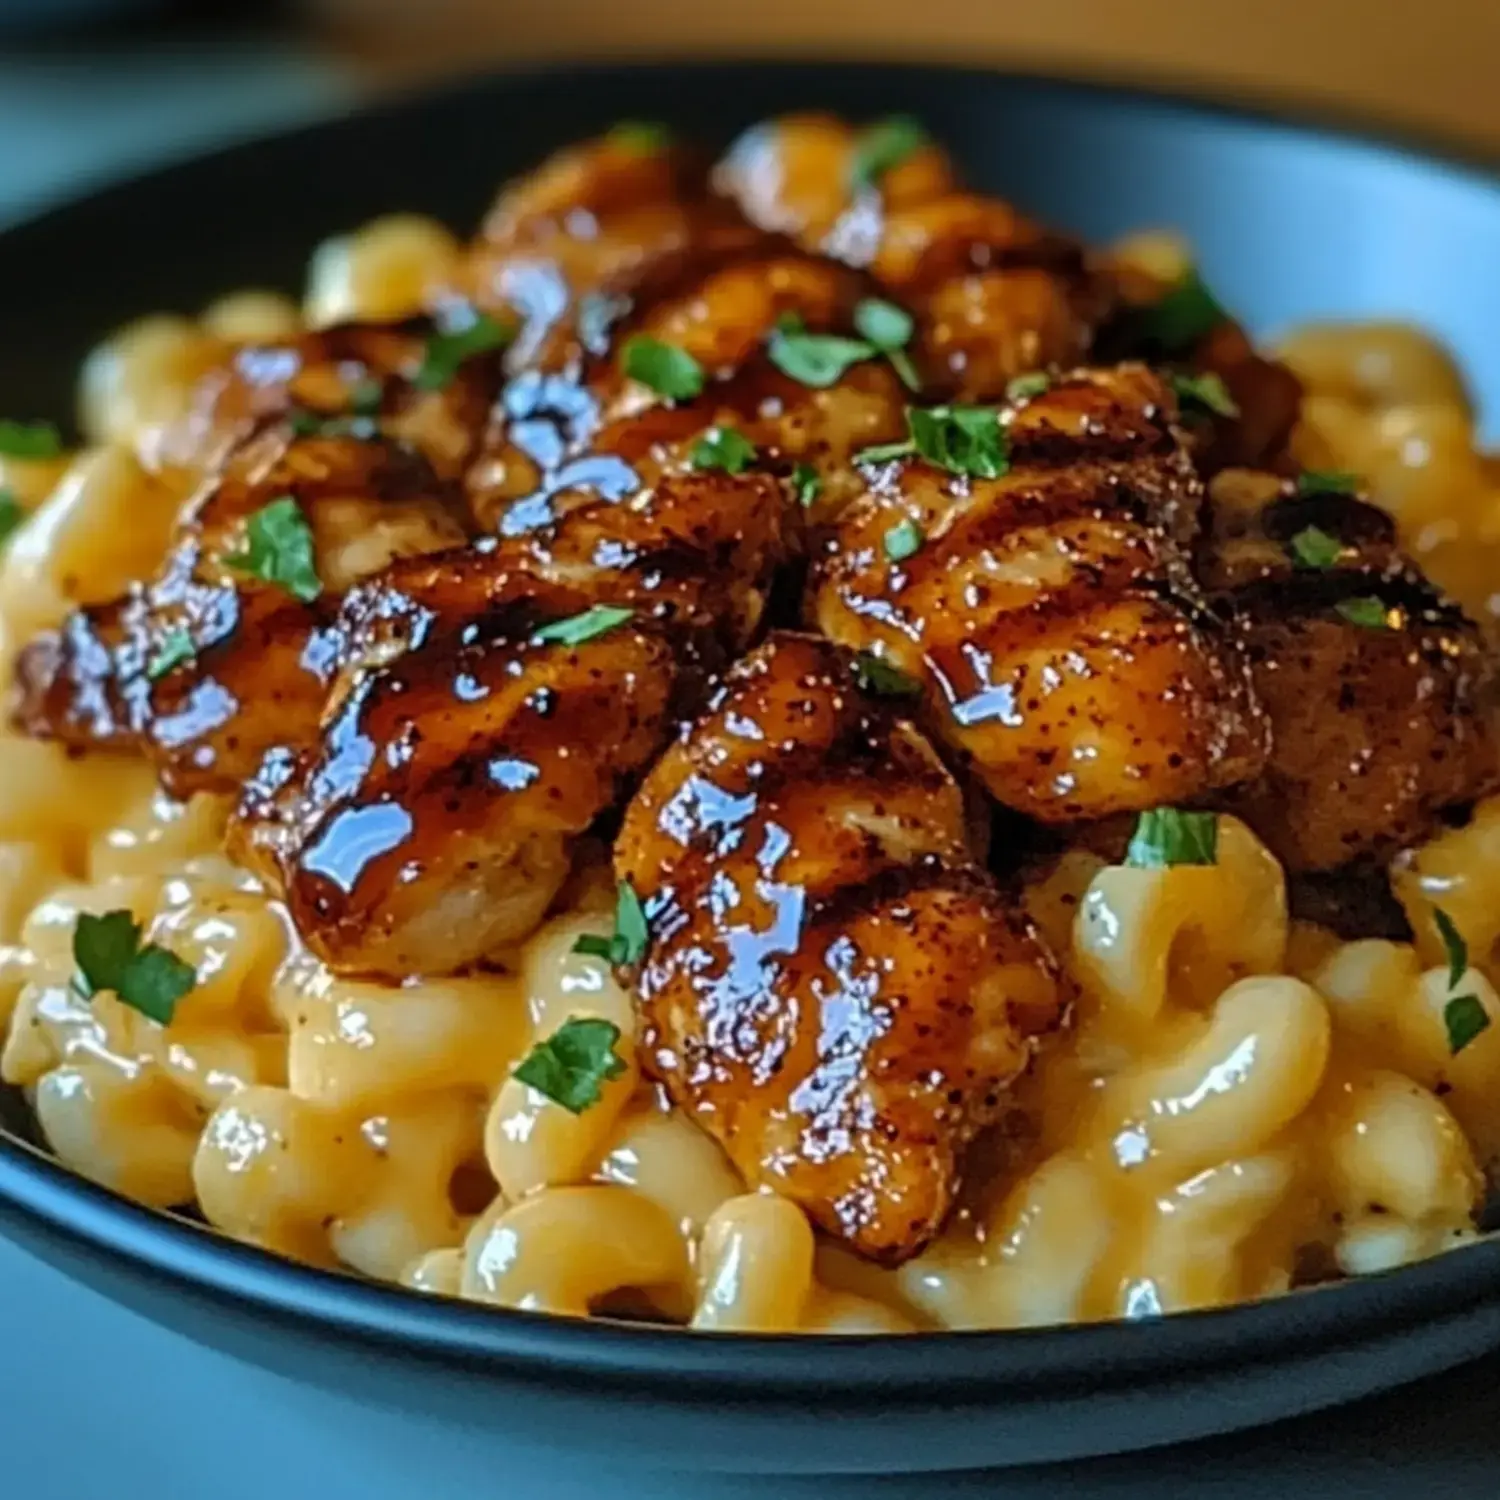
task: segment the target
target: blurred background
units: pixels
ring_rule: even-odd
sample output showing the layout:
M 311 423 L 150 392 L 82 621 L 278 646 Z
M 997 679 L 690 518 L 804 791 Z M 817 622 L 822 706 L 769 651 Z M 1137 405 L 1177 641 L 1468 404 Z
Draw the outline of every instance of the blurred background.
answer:
M 691 55 L 792 55 L 950 59 L 1189 86 L 1197 91 L 1330 110 L 1461 143 L 1500 158 L 1500 94 L 1493 75 L 1500 49 L 1500 0 L 1261 0 L 1250 6 L 1207 0 L 950 0 L 757 0 L 752 4 L 683 0 L 281 0 L 0 0 L 0 222 L 103 178 L 241 135 L 347 107 L 362 97 L 487 64 L 518 66 L 562 58 Z

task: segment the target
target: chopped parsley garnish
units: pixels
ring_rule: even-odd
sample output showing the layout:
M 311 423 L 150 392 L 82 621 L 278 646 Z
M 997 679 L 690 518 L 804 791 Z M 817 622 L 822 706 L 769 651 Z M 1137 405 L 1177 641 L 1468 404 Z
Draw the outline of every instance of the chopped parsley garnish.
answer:
M 914 392 L 920 390 L 921 381 L 906 348 L 913 335 L 915 325 L 912 316 L 896 304 L 876 298 L 865 298 L 858 303 L 854 311 L 854 322 L 857 330 L 875 350 L 885 355 L 903 383 Z
M 1299 496 L 1306 498 L 1324 495 L 1357 495 L 1361 479 L 1356 473 L 1345 471 L 1305 471 L 1298 476 L 1297 489 Z
M 1005 392 L 1006 399 L 1011 402 L 1017 402 L 1033 399 L 1047 393 L 1051 384 L 1051 377 L 1046 371 L 1037 371 L 1016 376 L 1008 382 Z
M 379 416 L 384 398 L 384 384 L 378 377 L 367 375 L 355 381 L 348 389 L 347 397 L 349 410 L 357 416 Z
M 854 659 L 853 672 L 857 683 L 863 691 L 879 696 L 914 697 L 922 694 L 922 685 L 920 681 L 882 658 L 863 651 Z
M 1139 326 L 1144 341 L 1168 355 L 1180 355 L 1189 352 L 1209 333 L 1227 319 L 1227 314 L 1203 281 L 1197 269 L 1193 268 L 1155 304 L 1141 312 Z
M 1475 994 L 1453 997 L 1445 1005 L 1443 1014 L 1451 1056 L 1457 1055 L 1491 1026 L 1491 1020 L 1482 1003 Z
M 171 1023 L 177 1002 L 196 985 L 195 968 L 157 944 L 141 944 L 142 929 L 128 910 L 115 910 L 100 916 L 85 913 L 79 914 L 73 938 L 73 955 L 77 970 L 72 986 L 86 1000 L 103 991 L 113 991 L 121 1002 L 164 1026 Z
M 886 557 L 893 562 L 900 562 L 914 555 L 922 547 L 924 535 L 920 527 L 908 517 L 884 532 L 883 544 Z
M 1440 908 L 1433 907 L 1434 923 L 1442 940 L 1449 968 L 1449 989 L 1455 989 L 1468 970 L 1469 962 L 1467 944 L 1460 931 L 1447 913 Z
M 788 314 L 779 319 L 767 346 L 767 351 L 772 363 L 786 376 L 812 388 L 823 389 L 832 386 L 852 365 L 874 357 L 878 351 L 866 340 L 833 334 L 819 334 L 808 332 L 799 316 Z
M 1145 810 L 1140 814 L 1126 853 L 1125 865 L 1138 868 L 1160 869 L 1183 865 L 1206 866 L 1215 865 L 1217 858 L 1218 817 L 1214 812 L 1194 812 L 1165 807 Z
M 910 155 L 928 143 L 929 137 L 925 127 L 910 115 L 894 115 L 873 123 L 862 131 L 854 150 L 850 166 L 850 181 L 855 188 L 874 187 L 886 173 L 906 160 Z
M 576 646 L 605 634 L 632 618 L 634 610 L 627 607 L 596 605 L 579 614 L 552 622 L 535 630 L 532 639 L 537 643 Z
M 177 667 L 193 660 L 196 654 L 196 647 L 191 635 L 185 628 L 179 627 L 169 631 L 147 664 L 146 673 L 148 680 L 155 681 L 169 673 Z
M 244 550 L 224 556 L 225 565 L 237 571 L 256 576 L 279 587 L 302 602 L 312 602 L 322 594 L 322 585 L 315 568 L 313 535 L 298 503 L 289 495 L 271 502 L 250 516 L 246 525 Z
M 0 489 L 0 550 L 6 544 L 11 536 L 20 526 L 26 518 L 26 513 L 10 492 Z
M 514 1070 L 513 1077 L 577 1116 L 599 1102 L 603 1084 L 624 1074 L 627 1064 L 613 1052 L 622 1034 L 616 1023 L 600 1018 L 571 1018 L 549 1037 L 538 1043 Z
M 1205 411 L 1218 416 L 1232 419 L 1240 416 L 1240 409 L 1220 376 L 1212 371 L 1197 375 L 1174 373 L 1170 378 L 1171 385 L 1183 406 Z
M 62 451 L 62 443 L 57 429 L 53 424 L 45 422 L 20 422 L 12 420 L 0 420 L 0 455 L 23 459 L 47 459 L 59 456 Z
M 1007 431 L 998 420 L 998 408 L 985 406 L 942 406 L 927 408 L 907 407 L 907 418 L 910 435 L 906 441 L 867 448 L 854 455 L 858 463 L 877 463 L 915 454 L 954 473 L 989 479 L 1001 477 L 1009 469 L 1009 441 Z
M 671 144 L 673 137 L 671 129 L 660 121 L 622 120 L 611 127 L 605 138 L 612 145 L 640 154 L 652 154 L 663 150 Z
M 804 508 L 810 508 L 816 501 L 821 491 L 822 483 L 819 473 L 810 463 L 798 462 L 793 469 L 791 478 L 794 492 L 799 504 Z
M 696 470 L 722 470 L 733 475 L 741 474 L 757 455 L 756 446 L 734 428 L 718 426 L 711 428 L 698 439 L 691 452 L 691 463 Z
M 609 936 L 587 934 L 580 937 L 574 945 L 573 952 L 603 958 L 617 966 L 636 964 L 644 957 L 649 941 L 649 930 L 643 907 L 638 896 L 628 882 L 621 881 L 618 888 L 614 933 Z
M 446 332 L 435 332 L 428 339 L 420 366 L 412 378 L 413 385 L 420 389 L 430 391 L 444 388 L 455 378 L 464 362 L 472 357 L 507 346 L 513 336 L 512 332 L 483 312 L 476 312 L 472 321 L 464 328 Z
M 1351 623 L 1362 628 L 1374 630 L 1387 630 L 1392 628 L 1389 608 L 1380 598 L 1372 596 L 1358 596 L 1338 602 L 1335 607 L 1337 613 Z
M 701 393 L 705 379 L 703 368 L 690 353 L 676 346 L 645 335 L 636 335 L 627 341 L 623 350 L 623 367 L 627 376 L 651 388 L 661 395 L 673 400 L 692 399 Z
M 1289 545 L 1295 561 L 1301 566 L 1309 569 L 1326 570 L 1334 566 L 1344 551 L 1342 542 L 1317 526 L 1310 525 L 1293 535 Z

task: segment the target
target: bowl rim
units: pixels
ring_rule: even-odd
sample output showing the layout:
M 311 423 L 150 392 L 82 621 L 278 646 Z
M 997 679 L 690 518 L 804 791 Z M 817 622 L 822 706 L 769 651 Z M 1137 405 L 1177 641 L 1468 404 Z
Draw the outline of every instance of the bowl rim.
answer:
M 206 1293 L 266 1322 L 296 1325 L 446 1367 L 519 1368 L 549 1379 L 672 1387 L 678 1399 L 795 1397 L 834 1386 L 849 1399 L 880 1399 L 916 1388 L 933 1398 L 981 1385 L 1019 1397 L 1182 1376 L 1228 1363 L 1256 1367 L 1456 1317 L 1500 1296 L 1500 1237 L 1478 1240 L 1403 1268 L 1275 1297 L 1139 1321 L 849 1336 L 719 1333 L 553 1315 L 459 1301 L 300 1264 L 176 1214 L 147 1208 L 70 1170 L 49 1153 L 0 1127 L 0 1214 L 29 1220 L 57 1243 L 114 1257 L 119 1265 L 191 1297 Z M 1351 111 L 1268 107 L 1263 100 L 1202 96 L 1174 81 L 1069 78 L 1040 72 L 934 63 L 776 59 L 564 65 L 491 70 L 378 100 L 367 106 L 167 163 L 58 204 L 0 230 L 0 245 L 64 227 L 103 200 L 127 198 L 140 186 L 211 167 L 228 171 L 266 146 L 314 142 L 375 116 L 401 117 L 443 100 L 499 88 L 587 86 L 591 76 L 627 74 L 666 79 L 689 70 L 720 75 L 857 73 L 911 83 L 960 77 L 972 84 L 1091 98 L 1292 134 L 1342 138 L 1431 170 L 1462 171 L 1486 189 L 1500 193 L 1500 162 L 1448 138 L 1372 125 Z

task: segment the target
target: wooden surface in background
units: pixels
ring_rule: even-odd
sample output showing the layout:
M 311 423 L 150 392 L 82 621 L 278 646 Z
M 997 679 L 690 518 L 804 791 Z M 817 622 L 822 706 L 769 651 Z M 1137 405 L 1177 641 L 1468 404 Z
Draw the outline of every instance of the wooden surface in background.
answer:
M 493 59 L 517 64 L 542 60 L 696 55 L 873 57 L 986 62 L 1092 75 L 1184 82 L 1241 96 L 1284 97 L 1459 138 L 1500 151 L 1500 0 L 1118 0 L 756 0 L 727 4 L 704 0 L 384 0 L 307 0 L 330 24 L 336 47 L 380 82 L 395 83 Z

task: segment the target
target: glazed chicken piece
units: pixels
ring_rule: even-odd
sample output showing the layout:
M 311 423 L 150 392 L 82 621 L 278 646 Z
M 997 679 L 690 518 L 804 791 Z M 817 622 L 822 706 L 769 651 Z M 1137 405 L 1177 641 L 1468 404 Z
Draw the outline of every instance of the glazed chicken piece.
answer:
M 999 1115 L 1006 1087 L 1065 1013 L 1065 995 L 1056 968 L 1018 908 L 970 861 L 961 791 L 928 743 L 898 712 L 899 705 L 862 692 L 852 661 L 830 642 L 778 633 L 731 669 L 707 711 L 658 762 L 628 809 L 616 847 L 616 872 L 643 900 L 652 938 L 637 979 L 644 1063 L 675 1101 L 721 1143 L 747 1181 L 797 1200 L 815 1223 L 866 1257 L 894 1265 L 917 1253 L 937 1232 L 955 1199 L 970 1142 Z
M 682 274 L 687 267 L 725 263 L 767 241 L 733 206 L 709 194 L 706 162 L 699 153 L 673 143 L 659 127 L 623 125 L 603 136 L 562 150 L 501 190 L 465 263 L 457 295 L 479 307 L 516 318 L 520 330 L 507 359 L 509 369 L 575 370 L 584 358 L 603 353 L 609 326 L 632 301 Z
M 918 317 L 920 334 L 913 354 L 931 391 L 964 401 L 998 399 L 1014 376 L 1049 366 L 1072 366 L 1088 356 L 1096 327 L 1109 311 L 1111 284 L 1093 268 L 1077 242 L 1036 225 L 1000 199 L 960 191 L 950 164 L 913 120 L 879 121 L 860 129 L 827 115 L 793 115 L 763 123 L 742 136 L 715 170 L 715 183 L 760 227 L 794 235 L 804 247 L 868 270 L 887 293 Z
M 1195 798 L 1255 775 L 1265 760 L 1267 735 L 1234 625 L 1210 612 L 1189 570 L 1187 548 L 1197 528 L 1202 493 L 1177 429 L 1172 392 L 1143 366 L 1074 372 L 1000 414 L 1009 465 L 998 479 L 974 478 L 913 457 L 865 465 L 868 489 L 827 537 L 812 580 L 810 611 L 823 633 L 896 669 L 925 700 L 927 721 L 1002 804 L 1046 823 L 1071 823 Z
M 241 346 L 223 368 L 212 371 L 201 380 L 187 415 L 161 433 L 147 459 L 149 464 L 207 472 L 219 469 L 235 449 L 273 421 L 288 421 L 298 433 L 368 439 L 380 436 L 420 452 L 441 479 L 458 481 L 481 449 L 502 377 L 498 346 L 510 340 L 511 326 L 489 322 L 476 337 L 471 309 L 450 309 L 443 324 L 424 318 L 392 324 L 348 323 L 278 341 Z
M 1494 676 L 1479 630 L 1395 548 L 1395 525 L 1386 514 L 1349 493 L 1318 491 L 1316 475 L 1299 484 L 1262 473 L 1227 471 L 1212 485 L 1212 524 L 1200 570 L 1206 587 L 1250 622 L 1248 649 L 1256 690 L 1272 724 L 1272 750 L 1262 778 L 1228 800 L 1292 872 L 1324 871 L 1413 842 L 1430 832 L 1442 810 L 1473 801 L 1500 785 Z
M 28 734 L 78 745 L 143 750 L 156 764 L 164 786 L 177 797 L 202 790 L 233 791 L 255 771 L 268 747 L 313 736 L 327 695 L 330 673 L 306 649 L 342 591 L 397 558 L 453 547 L 464 539 L 459 493 L 438 481 L 422 459 L 395 444 L 344 437 L 294 437 L 284 423 L 246 444 L 188 506 L 176 541 L 156 579 L 105 605 L 77 610 L 57 632 L 45 633 L 23 649 L 16 668 L 16 720 Z M 257 542 L 253 535 L 269 516 L 277 518 Z M 300 564 L 278 580 L 276 570 Z

